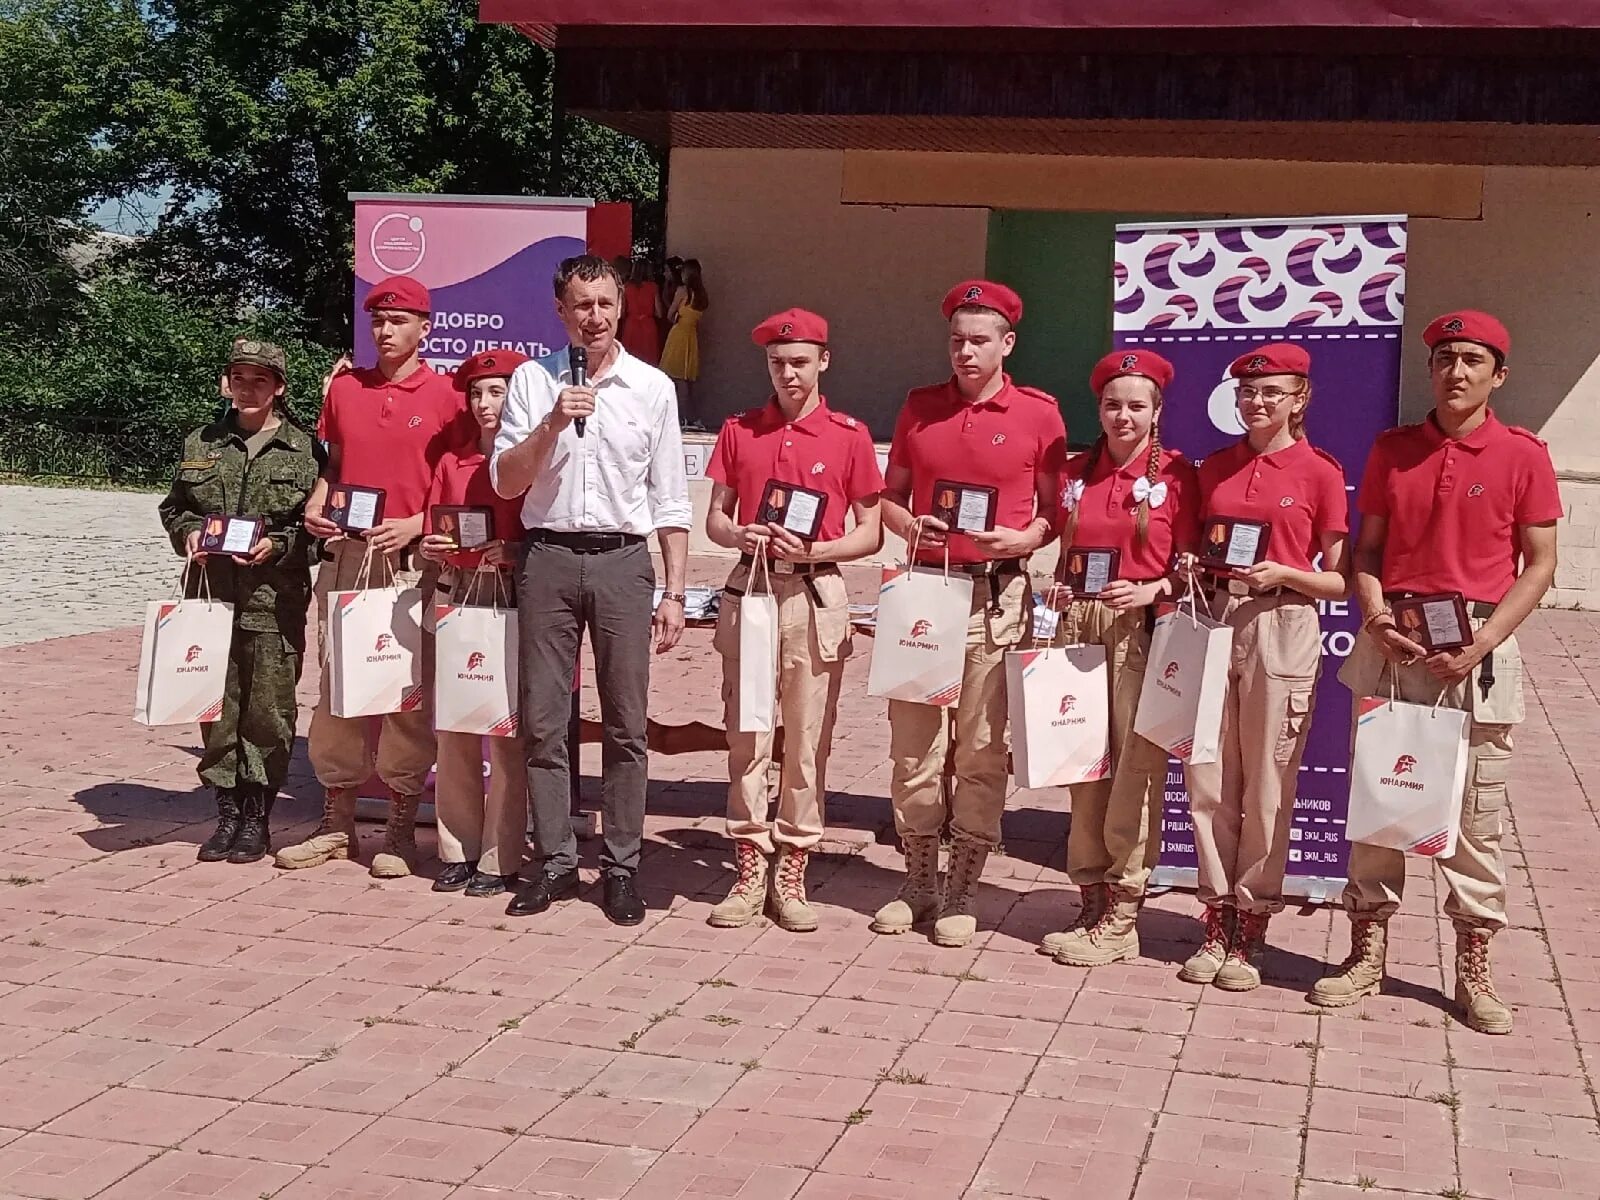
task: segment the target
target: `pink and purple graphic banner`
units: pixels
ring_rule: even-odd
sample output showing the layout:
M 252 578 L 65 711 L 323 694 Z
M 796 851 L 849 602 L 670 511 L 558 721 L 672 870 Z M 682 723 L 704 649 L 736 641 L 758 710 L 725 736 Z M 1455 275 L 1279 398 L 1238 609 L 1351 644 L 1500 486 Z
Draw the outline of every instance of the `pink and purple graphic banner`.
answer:
M 357 365 L 373 366 L 376 350 L 364 332 L 368 317 L 360 306 L 374 282 L 389 275 L 408 274 L 428 286 L 432 304 L 432 329 L 422 348 L 423 358 L 437 369 L 452 370 L 470 355 L 487 349 L 510 348 L 545 360 L 565 349 L 567 338 L 554 310 L 551 281 L 560 260 L 584 252 L 590 199 L 564 199 L 355 193 L 355 341 Z
M 1124 225 L 1117 228 L 1114 261 L 1114 344 L 1155 348 L 1177 368 L 1162 414 L 1163 440 L 1198 461 L 1242 436 L 1227 365 L 1252 344 L 1287 340 L 1303 343 L 1312 357 L 1313 402 L 1306 419 L 1309 438 L 1342 462 L 1352 500 L 1373 439 L 1397 422 L 1407 225 L 1403 215 Z M 1290 845 L 1289 890 L 1313 898 L 1334 896 L 1345 875 L 1351 697 L 1335 676 L 1360 627 L 1355 603 L 1321 603 L 1323 666 L 1297 797 Z M 1173 762 L 1168 773 L 1158 882 L 1190 884 L 1196 865 L 1188 798 L 1181 769 Z

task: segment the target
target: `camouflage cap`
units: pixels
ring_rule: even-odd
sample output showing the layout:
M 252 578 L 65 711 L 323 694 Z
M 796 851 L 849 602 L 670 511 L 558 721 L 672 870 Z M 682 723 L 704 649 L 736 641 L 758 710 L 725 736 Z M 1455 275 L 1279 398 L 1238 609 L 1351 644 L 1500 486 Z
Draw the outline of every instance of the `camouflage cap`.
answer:
M 245 364 L 255 365 L 272 370 L 282 379 L 287 378 L 285 353 L 281 347 L 273 343 L 249 338 L 240 337 L 233 341 L 226 365 Z

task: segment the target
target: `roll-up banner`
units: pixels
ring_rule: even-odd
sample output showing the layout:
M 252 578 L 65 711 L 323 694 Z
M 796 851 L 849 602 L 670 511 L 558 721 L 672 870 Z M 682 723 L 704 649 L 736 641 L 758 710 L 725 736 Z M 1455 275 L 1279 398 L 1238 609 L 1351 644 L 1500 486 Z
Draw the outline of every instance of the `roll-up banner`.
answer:
M 1162 440 L 1197 461 L 1243 436 L 1226 367 L 1253 344 L 1287 340 L 1304 344 L 1312 359 L 1313 397 L 1306 428 L 1313 443 L 1338 458 L 1344 469 L 1352 505 L 1369 449 L 1379 433 L 1397 423 L 1407 228 L 1406 217 L 1389 215 L 1118 225 L 1114 253 L 1114 345 L 1155 349 L 1173 363 L 1177 374 L 1162 407 Z M 1285 890 L 1313 900 L 1335 896 L 1345 877 L 1351 697 L 1335 676 L 1360 626 L 1354 600 L 1320 603 L 1324 658 L 1311 731 L 1300 771 Z M 1175 761 L 1168 770 L 1158 884 L 1193 885 L 1197 860 L 1182 768 Z

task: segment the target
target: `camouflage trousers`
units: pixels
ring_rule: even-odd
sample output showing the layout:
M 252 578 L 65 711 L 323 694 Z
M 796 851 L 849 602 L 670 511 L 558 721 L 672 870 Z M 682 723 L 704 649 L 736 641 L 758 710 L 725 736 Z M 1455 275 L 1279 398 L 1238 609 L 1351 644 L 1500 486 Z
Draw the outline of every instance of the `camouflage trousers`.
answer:
M 232 789 L 242 784 L 264 785 L 273 795 L 281 788 L 287 776 L 297 724 L 296 687 L 303 663 L 303 645 L 275 632 L 260 632 L 235 628 L 230 654 L 223 709 L 218 719 L 203 726 L 203 751 L 197 770 L 202 783 L 213 788 Z

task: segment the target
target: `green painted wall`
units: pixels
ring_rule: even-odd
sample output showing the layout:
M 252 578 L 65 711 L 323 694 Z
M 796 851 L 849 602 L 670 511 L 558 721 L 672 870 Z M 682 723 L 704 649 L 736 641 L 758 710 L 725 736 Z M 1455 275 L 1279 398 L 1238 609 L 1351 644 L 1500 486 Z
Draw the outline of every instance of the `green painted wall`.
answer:
M 1112 259 L 1115 226 L 1120 223 L 1159 220 L 1147 214 L 998 211 L 991 212 L 987 234 L 987 275 L 1016 289 L 1024 299 L 1024 316 L 1009 369 L 1017 382 L 1047 390 L 1061 402 L 1071 445 L 1086 446 L 1098 433 L 1097 407 L 1086 382 L 1093 364 L 1111 348 Z

